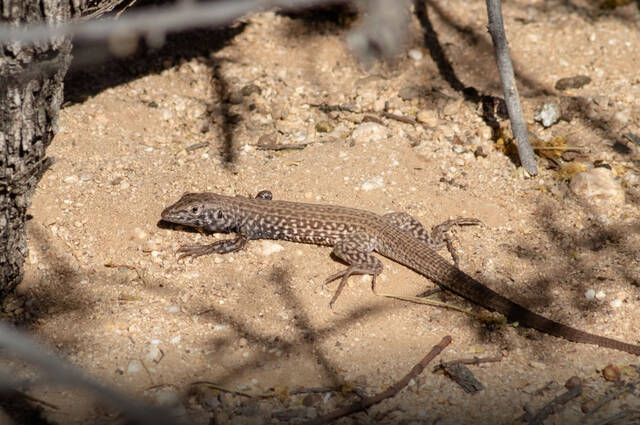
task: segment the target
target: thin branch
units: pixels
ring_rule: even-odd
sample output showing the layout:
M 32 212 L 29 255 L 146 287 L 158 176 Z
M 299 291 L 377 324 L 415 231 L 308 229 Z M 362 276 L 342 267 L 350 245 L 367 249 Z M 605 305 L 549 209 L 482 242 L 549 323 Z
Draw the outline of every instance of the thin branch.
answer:
M 86 377 L 81 372 L 62 360 L 58 359 L 45 348 L 24 334 L 0 322 L 0 346 L 24 361 L 36 366 L 46 374 L 47 382 L 66 385 L 76 386 L 84 389 L 123 412 L 126 416 L 141 424 L 155 424 L 170 425 L 178 423 L 166 410 L 153 407 L 133 399 L 130 395 L 126 395 Z
M 451 337 L 447 335 L 436 345 L 430 351 L 418 364 L 416 364 L 408 374 L 386 390 L 374 396 L 363 399 L 344 408 L 338 409 L 326 415 L 321 416 L 305 423 L 304 425 L 320 425 L 365 409 L 386 399 L 394 396 L 398 393 L 413 379 L 422 373 L 425 367 L 451 343 Z
M 486 0 L 488 19 L 488 28 L 494 45 L 497 64 L 504 95 L 513 133 L 517 143 L 518 151 L 520 160 L 525 170 L 531 175 L 537 175 L 538 171 L 533 150 L 530 143 L 526 126 L 522 115 L 522 111 L 517 88 L 508 44 L 504 30 L 500 0 Z
M 206 26 L 214 27 L 224 25 L 249 13 L 270 10 L 276 8 L 288 9 L 308 7 L 317 4 L 326 3 L 326 0 L 271 0 L 267 1 L 253 0 L 227 0 L 223 1 L 201 3 L 191 2 L 184 2 L 178 6 L 174 5 L 130 11 L 116 20 L 112 19 L 103 19 L 92 21 L 88 24 L 83 20 L 74 20 L 62 23 L 55 26 L 48 24 L 34 24 L 17 27 L 10 25 L 0 25 L 0 45 L 12 42 L 32 43 L 39 42 L 47 42 L 52 38 L 73 35 L 76 39 L 91 40 L 104 40 L 115 34 L 155 34 L 172 31 L 177 31 Z

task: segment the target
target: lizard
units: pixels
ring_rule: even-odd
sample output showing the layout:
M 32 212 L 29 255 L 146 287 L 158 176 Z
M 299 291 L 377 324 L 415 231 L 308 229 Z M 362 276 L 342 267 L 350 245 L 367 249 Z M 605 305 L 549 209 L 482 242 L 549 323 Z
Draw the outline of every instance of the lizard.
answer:
M 194 257 L 215 253 L 221 254 L 242 250 L 250 239 L 275 239 L 333 247 L 333 254 L 347 264 L 347 268 L 328 277 L 323 284 L 342 278 L 330 303 L 331 307 L 351 275 L 372 275 L 372 289 L 377 277 L 383 270 L 382 262 L 374 255 L 374 251 L 421 274 L 441 287 L 489 310 L 498 312 L 521 325 L 574 342 L 595 345 L 640 355 L 640 346 L 583 331 L 540 315 L 494 291 L 458 268 L 455 256 L 453 265 L 437 253 L 429 244 L 428 232 L 420 222 L 407 213 L 396 212 L 380 215 L 364 210 L 340 206 L 273 200 L 270 191 L 262 191 L 254 198 L 237 196 L 233 197 L 214 193 L 186 193 L 179 200 L 162 211 L 161 217 L 164 222 L 201 229 L 215 233 L 236 233 L 236 238 L 219 240 L 209 245 L 185 245 L 178 249 L 179 257 Z M 474 224 L 474 219 L 451 220 L 445 227 L 455 224 Z

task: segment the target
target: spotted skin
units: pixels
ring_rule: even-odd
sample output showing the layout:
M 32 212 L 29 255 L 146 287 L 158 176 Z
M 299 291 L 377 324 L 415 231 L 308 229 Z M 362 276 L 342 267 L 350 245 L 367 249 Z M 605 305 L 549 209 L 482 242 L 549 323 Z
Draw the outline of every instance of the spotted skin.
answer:
M 200 227 L 211 232 L 236 233 L 237 237 L 229 242 L 220 241 L 207 246 L 189 245 L 179 249 L 179 254 L 186 256 L 196 256 L 210 253 L 231 252 L 242 248 L 249 239 L 278 239 L 334 247 L 334 253 L 348 264 L 347 269 L 330 276 L 325 283 L 341 277 L 340 291 L 351 274 L 371 274 L 374 278 L 382 272 L 382 265 L 373 255 L 374 251 L 414 270 L 441 286 L 487 309 L 497 311 L 522 325 L 575 342 L 592 344 L 640 355 L 640 346 L 627 343 L 589 333 L 546 318 L 512 301 L 490 289 L 442 258 L 422 240 L 415 237 L 415 225 L 406 232 L 397 216 L 385 217 L 368 211 L 332 205 L 322 205 L 272 200 L 262 196 L 256 198 L 232 197 L 211 193 L 186 193 L 182 198 L 162 212 L 162 219 L 167 222 L 193 227 Z

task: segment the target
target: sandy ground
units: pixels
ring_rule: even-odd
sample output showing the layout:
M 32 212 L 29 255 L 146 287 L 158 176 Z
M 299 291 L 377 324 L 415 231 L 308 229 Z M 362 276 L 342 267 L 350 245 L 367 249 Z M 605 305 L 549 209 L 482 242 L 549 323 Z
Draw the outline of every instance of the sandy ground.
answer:
M 269 188 L 277 199 L 346 205 L 382 213 L 405 210 L 429 226 L 454 217 L 478 217 L 484 224 L 455 231 L 461 268 L 494 289 L 544 315 L 583 330 L 640 344 L 639 147 L 621 137 L 625 133 L 640 134 L 640 33 L 637 3 L 605 13 L 589 2 L 506 1 L 503 10 L 530 131 L 541 139 L 566 136 L 568 145 L 580 147 L 575 162 L 610 165 L 627 196 L 623 202 L 596 209 L 572 194 L 555 165 L 539 157 L 540 175 L 521 179 L 515 163 L 494 147 L 491 132 L 478 113 L 478 105 L 467 102 L 443 80 L 423 44 L 419 23 L 413 18 L 406 53 L 391 62 L 364 69 L 344 46 L 346 28 L 329 22 L 314 23 L 270 13 L 255 16 L 225 33 L 202 32 L 145 59 L 120 61 L 68 77 L 67 104 L 60 114 L 60 130 L 48 152 L 58 160 L 37 188 L 28 225 L 30 251 L 18 309 L 29 328 L 54 351 L 93 376 L 127 392 L 168 405 L 194 423 L 258 423 L 309 419 L 358 399 L 345 388 L 376 394 L 399 379 L 447 334 L 454 340 L 436 361 L 503 355 L 502 361 L 468 366 L 485 388 L 470 395 L 448 377 L 429 368 L 397 396 L 343 422 L 474 424 L 514 422 L 527 408 L 534 412 L 565 391 L 565 382 L 576 375 L 583 383 L 583 393 L 565 404 L 544 423 L 591 423 L 624 412 L 623 424 L 638 421 L 639 397 L 632 391 L 620 394 L 588 418 L 582 413 L 626 382 L 637 383 L 637 356 L 563 340 L 512 326 L 488 326 L 460 311 L 382 298 L 370 292 L 369 278 L 353 278 L 332 311 L 328 306 L 333 287 L 323 291 L 321 281 L 344 266 L 330 258 L 330 248 L 276 241 L 253 241 L 241 252 L 178 262 L 174 253 L 181 244 L 214 240 L 211 236 L 159 227 L 160 211 L 188 191 L 207 191 L 247 196 Z M 460 80 L 488 94 L 500 94 L 483 1 L 437 2 L 430 12 L 439 36 Z M 31 394 L 60 408 L 44 408 L 46 418 L 56 423 L 93 423 L 98 418 L 116 420 L 113 411 L 72 390 L 40 387 Z M 384 258 L 384 272 L 377 285 L 381 292 L 412 296 L 435 286 L 426 279 Z M 573 107 L 571 116 L 546 130 L 532 119 L 543 103 L 553 101 Z M 592 83 L 560 92 L 553 87 L 559 78 L 588 75 Z M 275 389 L 280 397 L 250 398 L 192 383 L 199 381 L 259 395 Z M 292 395 L 288 389 L 343 385 L 343 392 Z M 439 293 L 435 299 L 479 312 L 478 308 L 450 294 Z M 417 126 L 379 116 L 385 105 L 391 113 L 423 120 Z M 357 112 L 323 112 L 317 104 L 349 106 Z M 621 382 L 606 380 L 602 372 L 608 364 L 621 373 Z M 263 145 L 306 145 L 304 149 L 260 150 Z M 412 99 L 399 97 L 417 88 L 421 95 Z M 473 154 L 480 146 L 487 157 Z M 613 149 L 616 141 L 629 149 Z

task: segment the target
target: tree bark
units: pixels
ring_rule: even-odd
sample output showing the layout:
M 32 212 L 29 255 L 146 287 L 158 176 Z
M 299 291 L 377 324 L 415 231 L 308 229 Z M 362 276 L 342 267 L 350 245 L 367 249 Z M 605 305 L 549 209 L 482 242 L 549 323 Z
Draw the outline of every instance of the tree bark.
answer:
M 71 59 L 71 42 L 69 37 L 62 37 L 48 42 L 31 45 L 15 42 L 0 46 L 0 301 L 20 283 L 23 276 L 23 263 L 28 253 L 25 232 L 26 211 L 35 186 L 50 162 L 44 153 L 58 129 L 58 114 L 63 98 L 63 80 Z M 52 23 L 68 20 L 71 16 L 71 4 L 54 0 L 2 0 L 0 23 L 16 25 L 27 22 L 47 22 Z

